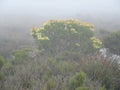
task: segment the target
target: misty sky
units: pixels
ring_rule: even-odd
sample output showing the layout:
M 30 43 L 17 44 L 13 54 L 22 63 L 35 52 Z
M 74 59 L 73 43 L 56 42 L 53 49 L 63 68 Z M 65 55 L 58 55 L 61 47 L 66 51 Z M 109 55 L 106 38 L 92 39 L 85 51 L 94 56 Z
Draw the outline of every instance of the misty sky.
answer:
M 48 16 L 66 15 L 70 15 L 79 14 L 84 13 L 82 14 L 90 13 L 95 14 L 93 13 L 98 14 L 109 14 L 120 15 L 120 0 L 0 0 L 0 15 L 27 15 L 25 14 L 31 15 L 35 15 L 46 16 L 50 17 Z

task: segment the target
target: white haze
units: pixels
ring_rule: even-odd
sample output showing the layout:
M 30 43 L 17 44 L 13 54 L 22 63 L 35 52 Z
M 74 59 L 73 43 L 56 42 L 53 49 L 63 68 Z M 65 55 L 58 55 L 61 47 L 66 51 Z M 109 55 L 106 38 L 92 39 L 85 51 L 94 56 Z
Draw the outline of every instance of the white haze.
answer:
M 13 30 L 17 30 L 20 28 L 23 28 L 23 30 L 27 30 L 31 28 L 32 26 L 39 25 L 43 22 L 50 19 L 71 19 L 71 18 L 75 19 L 79 19 L 82 21 L 86 21 L 92 23 L 97 27 L 102 29 L 111 30 L 115 29 L 116 30 L 120 29 L 120 24 L 119 26 L 120 20 L 120 0 L 0 0 L 0 28 L 4 28 L 12 27 L 12 29 L 11 29 L 12 31 L 14 26 L 16 29 Z M 6 29 L 4 29 L 4 30 L 8 30 Z M 4 31 L 1 29 L 0 30 Z
M 34 46 L 34 41 L 31 35 L 30 34 L 30 29 L 35 26 L 39 27 L 44 21 L 51 19 L 71 19 L 71 18 L 75 19 L 79 19 L 80 21 L 84 21 L 89 22 L 95 25 L 95 31 L 100 30 L 107 30 L 111 31 L 120 30 L 120 0 L 0 0 L 0 52 L 7 53 L 24 46 Z
M 103 15 L 115 15 L 119 16 L 120 14 L 120 1 L 118 0 L 0 0 L 0 16 L 18 16 L 23 15 L 21 16 L 30 15 L 35 15 L 45 17 L 57 17 L 66 16 L 70 16 L 78 14 L 82 14 Z

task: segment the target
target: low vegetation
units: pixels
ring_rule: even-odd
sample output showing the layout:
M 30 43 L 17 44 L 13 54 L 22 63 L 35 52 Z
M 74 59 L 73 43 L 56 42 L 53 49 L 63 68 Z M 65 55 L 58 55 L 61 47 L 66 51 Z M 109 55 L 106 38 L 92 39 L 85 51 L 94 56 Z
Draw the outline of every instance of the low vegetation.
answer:
M 120 55 L 120 31 L 116 31 L 118 32 L 113 32 L 104 37 L 103 41 L 106 48 L 108 48 L 110 51 L 111 52 L 115 54 Z
M 0 90 L 120 90 L 120 66 L 118 62 L 119 58 L 113 59 L 107 56 L 105 58 L 98 50 L 104 46 L 101 41 L 97 38 L 95 37 L 93 29 L 94 29 L 93 25 L 86 23 L 80 22 L 76 20 L 50 20 L 39 28 L 33 28 L 32 31 L 32 35 L 34 38 L 38 46 L 38 48 L 24 48 L 13 51 L 10 58 L 8 58 L 0 57 Z

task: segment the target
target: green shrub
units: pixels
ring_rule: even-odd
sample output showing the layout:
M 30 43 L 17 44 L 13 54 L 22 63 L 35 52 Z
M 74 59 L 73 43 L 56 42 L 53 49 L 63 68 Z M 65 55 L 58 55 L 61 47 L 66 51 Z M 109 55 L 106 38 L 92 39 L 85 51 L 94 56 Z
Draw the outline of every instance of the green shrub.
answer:
M 98 39 L 95 36 L 93 30 L 94 29 L 93 25 L 85 22 L 81 22 L 77 20 L 51 20 L 45 23 L 39 28 L 33 28 L 32 31 L 32 35 L 35 39 L 36 40 L 40 50 L 49 55 L 53 55 L 54 56 L 58 54 L 63 53 L 66 51 L 73 52 L 79 52 L 83 54 L 93 53 L 94 52 L 98 50 L 101 46 L 102 42 Z
M 70 90 L 76 90 L 77 88 L 85 85 L 86 78 L 86 74 L 82 71 L 79 72 L 78 72 L 71 78 L 70 78 L 69 82 Z
M 106 86 L 104 87 L 109 90 L 115 88 L 113 89 L 118 90 L 118 88 L 120 88 L 120 86 L 119 86 L 120 82 L 118 82 L 116 81 L 120 78 L 120 74 L 119 63 L 115 60 L 116 61 L 111 60 L 108 58 L 103 57 L 98 55 L 94 56 L 85 57 L 83 60 L 84 63 L 82 63 L 83 65 L 82 64 L 84 72 L 86 73 L 89 78 L 91 78 L 91 80 L 96 81 L 96 80 L 100 82 L 102 85 L 102 86 Z
M 104 36 L 103 42 L 104 46 L 110 50 L 110 52 L 114 53 L 115 54 L 120 55 L 120 31 L 116 31 L 118 32 L 113 32 L 109 34 L 105 37 Z
M 0 57 L 0 69 L 1 69 L 4 63 L 4 59 L 1 55 Z
M 101 86 L 99 90 L 105 90 L 107 89 L 103 86 L 102 88 Z
M 8 62 L 4 64 L 4 68 L 9 70 L 9 69 L 13 68 L 13 66 L 11 62 Z
M 1 68 L 3 67 L 4 63 L 4 59 L 1 55 L 0 57 L 0 80 L 3 80 L 5 75 L 3 74 L 5 73 L 1 72 Z
M 49 90 L 53 90 L 55 88 L 56 84 L 55 83 L 52 79 L 48 79 L 47 84 L 47 89 Z
M 89 88 L 85 87 L 81 86 L 83 87 L 79 87 L 74 90 L 89 90 L 87 89 Z
M 4 73 L 0 72 L 0 80 L 3 80 L 5 76 Z
M 13 52 L 13 57 L 14 57 L 12 61 L 13 64 L 18 64 L 22 63 L 26 60 L 28 59 L 28 54 L 29 50 L 27 49 L 23 49 L 19 50 Z
M 5 63 L 2 70 L 4 73 L 4 74 L 8 76 L 9 75 L 13 75 L 14 73 L 14 65 L 10 62 L 9 61 Z

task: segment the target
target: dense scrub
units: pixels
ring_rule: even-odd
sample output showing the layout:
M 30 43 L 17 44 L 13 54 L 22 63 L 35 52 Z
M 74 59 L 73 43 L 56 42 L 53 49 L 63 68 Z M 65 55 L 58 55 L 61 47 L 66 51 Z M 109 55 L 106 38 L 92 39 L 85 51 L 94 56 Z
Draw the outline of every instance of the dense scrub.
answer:
M 99 55 L 89 56 L 82 58 L 78 60 L 75 60 L 71 58 L 64 60 L 60 59 L 62 58 L 54 57 L 47 57 L 40 52 L 36 50 L 36 51 L 25 51 L 27 50 L 23 51 L 27 53 L 27 55 L 26 57 L 22 57 L 23 61 L 21 61 L 21 58 L 14 58 L 14 60 L 10 60 L 5 63 L 1 69 L 1 72 L 4 73 L 5 76 L 4 76 L 3 80 L 0 81 L 2 83 L 1 90 L 47 90 L 119 90 L 120 87 L 119 86 L 120 82 L 118 81 L 120 77 L 119 63 L 118 65 L 117 61 L 113 61 L 107 58 L 105 58 Z M 34 58 L 32 55 L 35 55 Z M 15 52 L 18 53 L 18 52 L 19 51 Z M 21 49 L 20 52 L 21 54 Z M 14 61 L 15 59 L 15 63 Z
M 40 28 L 33 28 L 32 34 L 35 39 L 37 43 L 39 48 L 25 48 L 12 52 L 11 58 L 7 59 L 0 57 L 0 90 L 120 90 L 120 66 L 118 62 L 119 58 L 116 60 L 111 58 L 107 56 L 105 57 L 103 56 L 98 52 L 102 45 L 101 41 L 95 37 L 94 36 L 94 32 L 90 29 L 94 27 L 87 23 L 81 23 L 78 21 L 69 20 L 67 21 L 50 21 L 48 22 Z
M 114 54 L 120 55 L 120 31 L 116 31 L 118 32 L 113 32 L 104 37 L 103 42 L 104 42 L 104 46 L 110 50 L 110 52 L 112 52 Z

